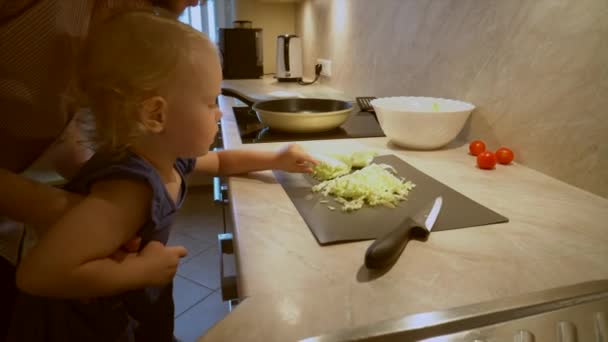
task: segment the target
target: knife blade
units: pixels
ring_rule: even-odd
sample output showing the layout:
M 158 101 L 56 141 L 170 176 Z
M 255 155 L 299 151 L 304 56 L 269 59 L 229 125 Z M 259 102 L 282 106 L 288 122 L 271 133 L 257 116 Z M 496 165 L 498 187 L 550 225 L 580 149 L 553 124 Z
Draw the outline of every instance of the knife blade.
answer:
M 408 242 L 411 238 L 413 233 L 421 232 L 425 235 L 429 234 L 436 222 L 441 210 L 443 199 L 440 195 L 413 215 L 405 218 L 396 229 L 381 237 L 376 239 L 368 248 L 365 255 L 365 266 L 370 269 L 378 269 L 385 268 L 394 264 L 401 254 Z

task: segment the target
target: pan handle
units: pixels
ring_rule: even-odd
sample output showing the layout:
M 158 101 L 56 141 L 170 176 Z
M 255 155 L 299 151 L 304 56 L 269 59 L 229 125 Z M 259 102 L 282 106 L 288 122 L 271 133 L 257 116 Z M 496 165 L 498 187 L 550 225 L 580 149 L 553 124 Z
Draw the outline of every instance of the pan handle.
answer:
M 222 88 L 221 90 L 221 94 L 225 96 L 228 96 L 233 97 L 241 101 L 250 107 L 253 107 L 256 101 L 252 99 L 244 94 L 237 91 L 233 89 L 227 88 Z

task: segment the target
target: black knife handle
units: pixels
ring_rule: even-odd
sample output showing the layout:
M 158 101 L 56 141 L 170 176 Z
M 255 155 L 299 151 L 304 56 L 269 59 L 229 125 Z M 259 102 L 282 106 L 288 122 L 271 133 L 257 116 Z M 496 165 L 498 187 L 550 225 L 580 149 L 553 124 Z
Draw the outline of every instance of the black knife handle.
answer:
M 426 230 L 422 228 L 411 219 L 407 219 L 400 226 L 387 234 L 375 240 L 368 248 L 365 255 L 365 266 L 370 269 L 378 269 L 385 268 L 394 264 L 401 254 L 411 237 L 414 230 Z

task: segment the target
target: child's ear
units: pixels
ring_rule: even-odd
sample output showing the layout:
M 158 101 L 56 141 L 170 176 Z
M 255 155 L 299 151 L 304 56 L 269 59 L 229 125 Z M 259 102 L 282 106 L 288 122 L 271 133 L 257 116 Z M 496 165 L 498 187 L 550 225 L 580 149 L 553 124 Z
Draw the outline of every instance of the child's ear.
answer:
M 167 108 L 167 102 L 163 97 L 159 96 L 154 96 L 144 100 L 140 107 L 139 115 L 139 119 L 141 123 L 146 129 L 148 131 L 152 133 L 160 133 L 164 130 L 166 122 Z

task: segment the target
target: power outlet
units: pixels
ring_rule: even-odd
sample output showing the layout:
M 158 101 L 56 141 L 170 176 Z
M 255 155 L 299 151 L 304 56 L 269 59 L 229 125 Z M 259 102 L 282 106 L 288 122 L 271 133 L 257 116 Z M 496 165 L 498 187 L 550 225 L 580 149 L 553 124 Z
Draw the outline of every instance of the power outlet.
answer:
M 317 64 L 321 64 L 322 66 L 321 74 L 322 76 L 331 77 L 332 75 L 332 61 L 327 59 L 317 59 Z

